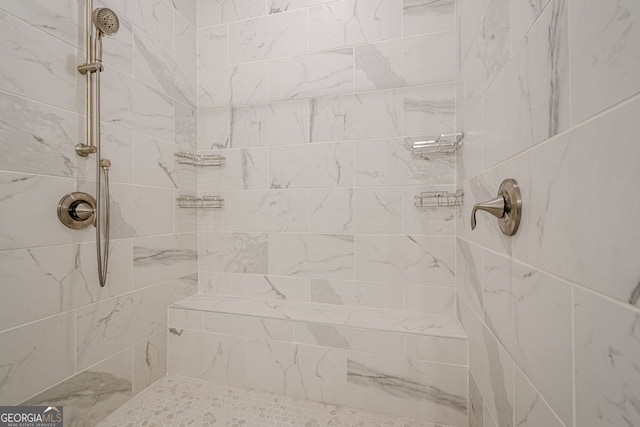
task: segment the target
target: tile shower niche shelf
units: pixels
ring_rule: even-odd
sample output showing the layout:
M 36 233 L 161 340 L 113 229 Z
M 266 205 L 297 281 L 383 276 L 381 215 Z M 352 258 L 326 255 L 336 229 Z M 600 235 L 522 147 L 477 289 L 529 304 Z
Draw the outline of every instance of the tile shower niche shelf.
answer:
M 462 145 L 462 141 L 464 137 L 464 133 L 451 133 L 419 138 L 411 138 L 411 145 L 413 153 L 416 157 L 425 158 L 430 155 L 437 154 L 454 154 Z
M 221 167 L 225 165 L 226 158 L 224 156 L 216 155 L 202 155 L 193 153 L 185 152 L 176 152 L 175 155 L 179 164 L 189 165 L 194 166 L 202 166 Z

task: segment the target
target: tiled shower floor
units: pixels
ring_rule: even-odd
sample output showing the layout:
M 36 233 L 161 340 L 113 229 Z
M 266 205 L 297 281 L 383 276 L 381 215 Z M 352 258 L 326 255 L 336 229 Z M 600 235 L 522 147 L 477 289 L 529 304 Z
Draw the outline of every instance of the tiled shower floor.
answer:
M 292 397 L 282 396 L 264 392 L 214 384 L 204 381 L 174 376 L 166 376 L 132 399 L 100 423 L 98 427 L 169 426 L 187 426 L 191 427 L 218 426 L 250 427 L 273 426 L 309 427 L 330 426 L 349 427 L 353 426 L 372 427 L 438 427 L 434 424 L 381 415 L 345 407 L 320 403 Z

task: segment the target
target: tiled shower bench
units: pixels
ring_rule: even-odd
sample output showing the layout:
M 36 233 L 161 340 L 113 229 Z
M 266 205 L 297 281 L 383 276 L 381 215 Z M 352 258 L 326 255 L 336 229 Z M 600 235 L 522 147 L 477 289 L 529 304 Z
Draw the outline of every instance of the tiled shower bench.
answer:
M 467 426 L 467 338 L 456 316 L 395 310 L 279 300 L 209 295 L 195 295 L 173 304 L 169 310 L 169 373 L 208 380 L 218 383 L 245 387 L 454 426 Z

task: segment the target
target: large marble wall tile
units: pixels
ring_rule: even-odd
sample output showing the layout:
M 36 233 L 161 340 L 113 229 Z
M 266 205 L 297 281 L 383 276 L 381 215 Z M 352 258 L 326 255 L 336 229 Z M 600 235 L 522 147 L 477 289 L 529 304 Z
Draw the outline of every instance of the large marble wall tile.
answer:
M 189 84 L 189 87 L 197 88 L 197 72 L 198 46 L 197 31 L 188 20 L 176 13 L 174 16 L 174 26 L 173 41 L 174 47 L 173 51 L 179 72 Z
M 4 294 L 12 297 L 0 299 L 0 331 L 16 326 L 124 293 L 132 290 L 132 245 L 130 240 L 119 240 L 111 242 L 110 251 L 110 260 L 108 276 L 109 286 L 102 288 L 98 286 L 95 253 L 95 242 L 76 245 L 48 246 L 14 251 L 0 251 L 0 269 L 3 273 L 0 288 Z
M 355 217 L 354 219 L 355 211 L 354 188 L 323 188 L 309 190 L 309 228 L 311 232 L 330 233 L 349 233 L 354 227 Z
M 135 25 L 139 27 L 150 36 L 172 51 L 173 47 L 173 8 L 169 3 L 163 0 L 127 0 L 122 2 L 121 8 L 115 7 L 124 11 L 124 15 Z
M 168 344 L 169 348 L 168 363 L 168 373 L 212 381 L 216 383 L 238 386 L 245 386 L 245 338 L 236 336 L 206 333 L 182 329 L 170 329 Z
M 217 293 L 219 293 L 263 299 L 289 300 L 302 301 L 310 301 L 310 280 L 305 278 L 284 277 L 280 276 L 233 274 L 230 278 L 228 290 L 222 290 Z
M 353 146 L 349 143 L 332 143 L 328 144 L 311 144 L 272 148 L 269 152 L 269 182 L 272 189 L 323 187 L 345 187 L 353 185 Z
M 207 110 L 198 108 L 197 113 L 197 136 L 198 150 L 203 151 L 228 148 L 230 144 L 230 109 Z
M 367 282 L 338 280 L 316 279 L 311 279 L 311 301 L 328 304 L 341 305 L 374 307 L 394 309 L 403 309 L 403 298 L 402 287 L 394 285 Z
M 484 321 L 520 367 L 567 425 L 572 425 L 573 410 L 572 403 L 571 295 L 571 285 L 535 269 L 485 250 L 484 261 Z
M 458 56 L 459 66 L 462 66 L 465 61 L 471 45 L 475 37 L 481 26 L 483 13 L 482 7 L 484 2 L 475 0 L 456 0 L 456 23 L 458 35 Z
M 247 365 L 246 378 L 247 386 L 256 389 L 330 403 L 344 404 L 346 399 L 345 394 L 346 371 L 345 354 L 344 350 L 302 345 L 272 341 L 249 339 L 247 343 Z
M 55 384 L 74 374 L 74 338 L 75 320 L 72 312 L 68 312 L 1 333 L 0 334 L 0 346 L 3 350 L 0 354 L 0 400 L 6 405 L 16 405 L 34 394 Z
M 264 149 L 239 149 L 237 150 L 223 150 L 206 152 L 209 154 L 218 154 L 225 157 L 226 161 L 223 167 L 200 168 L 198 171 L 198 187 L 200 192 L 216 192 L 228 190 L 245 189 L 268 189 L 268 150 Z
M 79 23 L 79 15 L 77 7 L 78 3 L 76 0 L 65 0 L 57 2 L 52 2 L 48 0 L 35 0 L 26 2 L 22 0 L 6 0 L 2 2 L 1 9 L 27 22 L 31 25 L 54 36 L 75 47 L 78 47 L 82 24 Z
M 244 232 L 303 232 L 308 230 L 309 204 L 307 190 L 267 190 L 265 191 L 236 191 L 228 193 L 228 201 L 230 213 L 230 230 Z
M 185 276 L 171 281 L 169 283 L 172 288 L 172 293 L 170 303 L 172 304 L 176 302 L 191 296 L 197 294 L 198 290 L 198 272 L 193 273 Z
M 232 64 L 301 54 L 307 51 L 307 11 L 293 11 L 234 23 L 229 25 L 229 57 Z
M 198 113 L 196 109 L 182 104 L 179 102 L 174 102 L 174 123 L 175 135 L 174 142 L 178 145 L 186 148 L 190 151 L 195 153 L 198 148 L 198 126 L 197 121 L 198 117 Z
M 207 68 L 225 66 L 229 65 L 229 53 L 228 24 L 199 29 L 197 33 L 198 43 L 198 52 L 197 56 L 198 60 L 197 64 L 198 68 Z
M 203 331 L 203 319 L 205 311 L 186 310 L 168 307 L 168 328 L 176 330 L 187 329 L 198 331 Z
M 267 0 L 268 12 L 271 14 L 284 12 L 288 10 L 293 10 L 317 5 L 336 1 L 338 0 Z
M 355 87 L 356 91 L 370 90 L 454 81 L 457 67 L 455 51 L 455 31 L 439 33 L 355 47 Z
M 310 109 L 310 137 L 312 142 L 333 141 L 348 139 L 365 139 L 390 137 L 402 135 L 403 96 L 401 90 L 393 90 L 334 97 L 319 98 L 311 100 Z
M 195 229 L 196 232 L 207 232 L 214 231 L 219 232 L 230 231 L 229 220 L 229 216 L 230 210 L 228 201 L 229 199 L 228 193 L 216 191 L 214 192 L 205 191 L 199 195 L 215 195 L 223 198 L 226 202 L 224 203 L 222 208 L 212 209 L 184 209 L 176 208 L 180 211 L 185 212 L 189 212 L 194 215 L 197 223 Z
M 270 270 L 271 274 L 315 278 L 353 279 L 354 271 L 354 241 L 353 236 L 343 235 L 285 234 L 271 234 L 269 240 L 270 262 Z
M 544 12 L 509 63 L 487 92 L 485 112 L 486 128 L 484 150 L 485 167 L 493 165 L 557 134 L 568 128 L 570 120 L 569 63 L 568 38 L 567 0 L 556 0 Z
M 230 137 L 230 146 L 234 148 L 257 146 L 283 145 L 305 143 L 309 141 L 309 108 L 308 101 L 303 100 L 235 108 L 231 110 Z M 218 145 L 222 145 L 224 140 L 223 136 L 211 137 L 214 142 L 219 140 Z M 218 113 L 215 119 L 219 116 L 222 122 L 222 113 Z
M 469 373 L 473 376 L 484 399 L 484 425 L 490 427 L 491 425 L 513 427 L 513 377 L 514 363 L 509 355 L 482 322 L 463 300 L 458 300 L 458 317 L 463 325 L 468 337 L 469 353 Z M 487 424 L 487 419 L 498 418 L 498 423 Z
M 182 14 L 190 23 L 191 25 L 195 26 L 198 14 L 197 11 L 197 0 L 170 0 L 170 2 L 176 10 Z
M 335 95 L 353 92 L 353 49 L 349 48 L 321 52 L 269 61 L 269 100 L 308 98 L 316 96 Z
M 176 235 L 155 236 L 135 239 L 133 246 L 133 261 L 134 287 L 138 288 L 182 277 L 196 272 L 198 267 L 197 234 L 180 234 Z
M 405 337 L 404 347 L 406 356 L 410 358 L 443 363 L 455 364 L 465 366 L 467 365 L 467 341 L 464 339 L 458 339 L 407 334 Z
M 361 141 L 355 142 L 355 182 L 357 186 L 400 185 L 424 185 L 427 181 L 430 185 L 445 184 L 451 184 L 455 182 L 455 157 L 447 155 L 433 155 L 426 158 L 421 158 L 414 155 L 411 148 L 411 142 L 402 138 L 388 139 Z
M 432 33 L 456 29 L 456 18 L 455 14 L 456 6 L 456 0 L 403 0 L 403 22 L 404 36 L 416 35 L 426 33 Z
M 139 291 L 99 302 L 76 311 L 76 369 L 84 369 L 123 349 L 133 345 L 141 340 L 166 328 L 166 310 L 171 301 L 173 288 L 170 283 L 143 289 Z
M 136 394 L 167 374 L 167 332 L 163 330 L 156 334 L 136 344 L 133 348 L 133 393 Z
M 133 28 L 133 24 L 121 14 L 119 16 L 120 28 L 116 34 L 108 37 L 108 41 L 103 44 L 103 61 L 106 66 L 110 68 L 112 67 L 128 75 L 133 75 L 134 39 Z M 101 1 L 97 0 L 94 3 L 94 8 L 101 7 L 108 7 L 112 3 L 108 0 Z M 81 61 L 85 63 L 86 59 L 84 52 L 81 52 Z M 79 82 L 82 82 L 82 88 L 84 86 L 83 77 L 78 76 Z M 85 19 L 82 11 L 81 17 L 82 21 Z M 85 38 L 84 34 L 82 34 L 81 38 Z M 80 49 L 84 50 L 82 45 Z
M 268 273 L 268 243 L 267 234 L 229 233 L 201 233 L 199 240 L 199 261 L 201 270 L 216 272 L 241 273 L 264 274 Z
M 457 289 L 460 294 L 474 311 L 477 316 L 483 316 L 484 310 L 483 306 L 484 294 L 484 250 L 480 247 L 470 243 L 465 240 L 458 238 L 456 241 L 456 267 Z
M 64 407 L 64 425 L 75 427 L 86 426 L 89 419 L 93 423 L 97 423 L 119 407 L 132 397 L 132 361 L 131 350 L 127 349 L 84 371 L 79 373 L 47 390 L 21 403 L 21 405 L 32 406 L 47 406 L 52 405 Z
M 575 311 L 575 353 L 576 425 L 584 426 L 607 425 L 636 425 L 640 423 L 640 391 L 638 387 L 640 380 L 640 371 L 638 367 L 638 354 L 640 354 L 640 315 L 637 310 L 627 309 L 576 287 L 574 307 Z
M 517 158 L 514 164 L 514 174 L 523 189 L 523 200 L 529 200 L 524 206 L 522 227 L 514 241 L 514 256 L 525 262 L 633 305 L 640 306 L 639 289 L 640 265 L 637 261 L 636 250 L 640 235 L 636 220 L 640 211 L 640 199 L 629 196 L 628 190 L 636 187 L 639 177 L 637 163 L 640 153 L 635 122 L 640 112 L 640 101 L 636 101 L 615 110 Z M 611 211 L 607 205 L 593 205 L 593 197 L 598 194 L 605 194 L 614 200 L 624 200 L 624 215 L 611 216 Z M 583 215 L 567 215 L 568 211 L 586 213 Z M 603 140 L 616 141 L 616 144 L 602 144 Z
M 78 157 L 75 153 L 73 147 L 84 139 L 80 118 L 76 115 L 60 109 L 29 101 L 23 98 L 16 97 L 0 92 L 0 138 L 2 142 L 0 146 L 0 168 L 4 170 L 45 174 L 63 176 L 75 176 L 77 172 Z
M 148 86 L 113 69 L 105 69 L 101 80 L 103 93 L 110 94 L 102 98 L 102 117 L 105 122 L 169 141 L 173 141 L 174 135 L 173 101 L 168 97 L 161 94 Z
M 453 236 L 455 233 L 455 207 L 422 207 L 420 208 L 415 206 L 415 197 L 419 195 L 423 192 L 444 191 L 451 193 L 455 192 L 455 187 L 451 186 L 403 187 L 403 221 L 404 233 L 414 235 L 444 235 Z
M 203 319 L 203 330 L 206 332 L 212 332 L 220 334 L 262 339 L 268 339 L 292 342 L 294 337 L 294 326 L 293 322 L 280 320 L 248 316 L 223 314 L 219 313 L 205 312 Z
M 453 240 L 449 237 L 392 236 L 360 235 L 356 239 L 356 268 L 358 280 L 374 281 L 443 286 L 455 286 L 455 250 Z
M 168 51 L 153 39 L 142 32 L 136 32 L 134 40 L 134 72 L 137 80 L 144 82 L 158 91 L 185 104 L 195 106 L 196 102 L 196 75 L 193 65 L 190 69 L 194 71 L 188 74 L 184 71 L 186 66 L 180 63 L 172 53 Z
M 483 16 L 480 28 L 473 39 L 464 67 L 463 74 L 465 89 L 465 99 L 468 109 L 474 106 L 481 98 L 483 94 L 508 61 L 511 54 L 510 43 L 510 0 L 488 0 L 483 2 Z M 463 0 L 469 3 L 476 3 L 472 0 Z
M 75 68 L 76 56 L 74 48 L 59 40 L 5 13 L 0 10 L 0 51 L 5 52 L 4 58 L 0 65 L 0 89 L 15 93 L 72 111 L 76 109 L 76 72 Z
M 468 376 L 469 392 L 469 427 L 484 427 L 483 413 L 484 405 L 483 397 L 473 377 L 470 373 Z
M 514 407 L 515 425 L 526 427 L 544 426 L 553 427 L 563 427 L 564 425 L 556 416 L 545 402 L 536 391 L 532 385 L 520 370 L 516 368 L 515 371 L 514 394 L 515 405 Z
M 640 4 L 634 0 L 621 0 L 613 2 L 600 2 L 592 0 L 577 0 L 571 2 L 570 17 L 572 104 L 573 123 L 578 123 L 640 91 L 640 58 L 637 47 L 640 42 Z
M 455 129 L 456 108 L 455 97 L 455 83 L 445 83 L 443 84 L 431 85 L 404 89 L 404 135 L 410 136 L 427 135 L 438 135 L 448 133 L 453 133 Z
M 540 15 L 550 0 L 535 0 L 527 2 L 524 2 L 516 0 L 511 0 L 510 5 L 511 37 L 511 46 L 513 51 L 529 31 Z
M 175 155 L 181 149 L 175 145 L 144 135 L 136 134 L 134 141 L 134 183 L 140 185 L 169 188 L 175 189 L 188 187 L 183 184 L 180 178 L 183 178 L 188 166 L 178 164 Z
M 0 250 L 25 248 L 50 244 L 71 243 L 74 234 L 60 222 L 54 212 L 60 198 L 66 194 L 75 190 L 75 183 L 72 179 L 23 174 L 0 172 L 0 223 L 3 227 L 0 231 Z
M 461 100 L 456 104 L 457 112 L 457 131 L 464 130 L 464 140 L 463 145 L 456 153 L 456 159 L 457 165 L 456 169 L 457 175 L 457 182 L 461 182 L 468 178 L 478 174 L 484 169 L 484 157 L 485 123 L 485 103 L 478 103 L 475 108 L 467 112 L 463 124 L 460 124 L 460 115 L 465 113 L 460 112 L 461 105 L 465 103 Z
M 112 165 L 109 171 L 109 176 L 110 182 L 132 184 L 133 182 L 133 165 L 134 161 L 133 148 L 133 132 L 120 127 L 115 126 L 102 122 L 101 129 L 102 157 L 112 160 Z M 78 163 L 78 178 L 91 180 L 95 180 L 96 175 L 95 170 L 96 165 L 95 158 L 91 157 L 80 158 L 74 155 Z M 75 151 L 67 145 L 64 149 L 67 154 Z M 83 136 L 80 141 L 86 141 Z
M 327 347 L 358 351 L 395 356 L 404 356 L 403 338 L 402 334 L 384 332 L 367 329 L 354 328 L 322 324 L 297 322 L 295 325 L 295 336 L 296 342 Z
M 242 20 L 249 18 L 261 16 L 266 14 L 266 3 L 262 0 L 218 0 L 214 1 L 208 0 L 197 0 L 197 10 L 198 16 L 197 21 L 198 27 L 202 27 Z
M 424 286 L 404 286 L 404 296 L 405 300 L 404 307 L 405 310 L 421 312 L 422 313 L 439 313 L 452 315 L 455 311 L 456 297 L 454 287 L 446 287 Z
M 267 99 L 267 61 L 257 62 L 210 69 L 198 70 L 198 108 L 215 108 L 264 103 Z
M 309 49 L 313 51 L 373 42 L 401 37 L 402 32 L 402 10 L 397 0 L 383 0 L 375 2 L 367 0 L 340 0 L 320 5 L 309 9 Z
M 434 422 L 440 422 L 455 426 L 464 426 L 467 421 L 467 377 L 466 367 L 452 365 L 438 364 L 410 359 L 398 358 L 347 351 L 347 404 L 364 409 L 388 413 L 411 418 Z

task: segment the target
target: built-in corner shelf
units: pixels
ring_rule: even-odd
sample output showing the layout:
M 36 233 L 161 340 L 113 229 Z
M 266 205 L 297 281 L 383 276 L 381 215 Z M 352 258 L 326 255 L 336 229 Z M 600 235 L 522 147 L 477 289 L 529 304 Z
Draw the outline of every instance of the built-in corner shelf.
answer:
M 450 207 L 461 206 L 463 201 L 463 192 L 460 190 L 455 193 L 443 192 L 424 192 L 415 196 L 415 206 L 419 208 L 446 207 Z
M 185 152 L 176 152 L 175 155 L 179 164 L 182 164 L 196 166 L 204 166 L 221 167 L 225 165 L 226 157 L 219 155 L 202 155 L 193 153 Z
M 204 196 L 200 197 L 192 196 L 181 196 L 176 199 L 180 208 L 201 209 L 220 209 L 224 207 L 224 199 L 219 196 Z
M 461 131 L 460 133 L 444 134 L 432 136 L 424 138 L 412 138 L 412 150 L 415 156 L 423 158 L 435 154 L 454 154 L 462 145 L 464 135 Z

